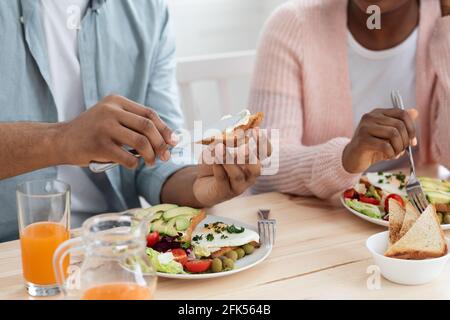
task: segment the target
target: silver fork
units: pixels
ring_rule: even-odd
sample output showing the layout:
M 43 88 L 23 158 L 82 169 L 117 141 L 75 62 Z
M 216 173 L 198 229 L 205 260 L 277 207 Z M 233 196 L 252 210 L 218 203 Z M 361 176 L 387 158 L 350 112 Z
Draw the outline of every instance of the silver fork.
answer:
M 269 219 L 270 209 L 258 209 L 258 215 L 260 220 L 258 220 L 258 231 L 260 239 L 260 243 L 265 246 L 269 247 L 274 245 L 275 241 L 276 229 L 276 220 L 272 219 Z
M 406 190 L 409 198 L 412 203 L 421 214 L 425 210 L 429 203 L 421 186 L 420 182 L 417 178 L 411 146 L 409 145 L 406 151 L 409 157 L 410 167 L 410 175 L 406 186 Z M 392 103 L 394 107 L 403 110 L 405 110 L 402 97 L 398 90 L 394 90 L 391 94 Z

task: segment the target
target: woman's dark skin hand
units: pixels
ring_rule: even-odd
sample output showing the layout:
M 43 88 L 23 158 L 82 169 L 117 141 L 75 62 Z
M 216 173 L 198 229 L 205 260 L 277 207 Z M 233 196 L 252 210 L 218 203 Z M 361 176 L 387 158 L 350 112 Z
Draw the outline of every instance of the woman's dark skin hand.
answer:
M 383 160 L 394 159 L 400 156 L 409 145 L 415 145 L 417 141 L 413 121 L 417 118 L 418 114 L 416 110 L 404 111 L 396 109 L 377 109 L 364 115 L 351 141 L 344 150 L 342 159 L 345 170 L 351 173 L 362 173 L 372 165 Z M 415 29 L 419 23 L 420 8 L 418 0 L 381 0 L 377 1 L 369 0 L 350 0 L 348 7 L 348 27 L 357 41 L 370 50 L 385 50 L 396 46 L 404 41 Z M 380 8 L 381 18 L 381 29 L 369 29 L 366 24 L 368 19 L 367 8 L 371 5 L 376 5 Z M 442 2 L 449 2 L 450 0 L 442 0 Z
M 418 113 L 414 108 L 407 111 L 397 109 L 376 109 L 371 112 L 364 115 L 361 120 L 357 128 L 351 141 L 344 150 L 342 160 L 344 168 L 348 173 L 361 173 L 365 171 L 372 165 L 380 161 L 394 159 L 402 155 L 405 150 L 408 146 L 417 144 L 416 133 L 414 125 L 414 120 L 418 117 Z

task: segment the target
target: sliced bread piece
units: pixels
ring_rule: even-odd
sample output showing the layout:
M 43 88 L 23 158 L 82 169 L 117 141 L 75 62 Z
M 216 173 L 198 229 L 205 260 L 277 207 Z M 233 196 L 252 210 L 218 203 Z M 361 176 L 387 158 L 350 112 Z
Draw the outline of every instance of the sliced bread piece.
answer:
M 406 212 L 404 218 L 403 222 L 399 235 L 399 239 L 403 237 L 409 230 L 420 216 L 420 214 L 417 210 L 412 204 L 412 203 L 408 201 L 405 205 Z
M 236 133 L 240 131 L 244 131 L 255 128 L 260 126 L 264 119 L 264 112 L 258 112 L 250 116 L 246 124 L 240 125 L 236 127 L 230 133 L 223 132 L 221 135 L 205 139 L 200 142 L 204 145 L 209 145 L 216 141 L 225 141 L 228 143 L 233 143 L 235 146 L 240 137 Z
M 201 209 L 199 213 L 192 217 L 191 222 L 190 220 L 190 225 L 187 230 L 184 231 L 182 236 L 180 240 L 180 242 L 190 242 L 191 240 L 192 234 L 195 229 L 200 222 L 206 218 L 206 211 L 205 209 Z
M 438 220 L 435 209 L 433 205 L 429 205 L 425 211 L 420 216 L 415 223 L 403 237 L 394 244 L 386 251 L 385 256 L 394 258 L 407 259 L 412 259 L 416 260 L 423 259 L 441 257 L 447 253 L 447 243 L 445 237 Z
M 405 210 L 399 202 L 393 199 L 389 199 L 389 246 L 394 244 L 400 239 L 399 235 L 402 228 L 403 222 L 405 215 Z
M 437 212 L 446 213 L 450 212 L 450 204 L 435 204 L 436 210 Z

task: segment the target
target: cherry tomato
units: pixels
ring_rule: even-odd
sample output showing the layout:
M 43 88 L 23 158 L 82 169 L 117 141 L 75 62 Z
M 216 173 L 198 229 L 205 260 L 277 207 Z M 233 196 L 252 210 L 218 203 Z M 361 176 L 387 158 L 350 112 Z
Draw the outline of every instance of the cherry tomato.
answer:
M 156 231 L 153 232 L 147 235 L 147 247 L 152 247 L 157 243 L 160 241 L 160 236 L 158 232 Z
M 198 273 L 205 272 L 210 268 L 212 261 L 209 259 L 201 259 L 203 260 L 199 260 L 187 261 L 185 265 L 185 269 L 190 272 L 193 273 Z
M 172 249 L 171 251 L 173 255 L 175 260 L 184 266 L 188 260 L 188 258 L 185 250 L 181 249 L 182 248 L 178 248 L 176 249 Z
M 385 207 L 385 212 L 388 213 L 389 213 L 389 199 L 393 199 L 400 203 L 401 206 L 404 206 L 404 202 L 402 197 L 396 194 L 391 194 L 387 197 L 386 197 L 384 205 Z
M 356 189 L 352 188 L 347 190 L 344 193 L 344 198 L 347 199 L 354 199 L 357 195 Z
M 380 203 L 380 201 L 374 198 L 367 197 L 360 195 L 359 197 L 359 201 L 370 204 L 375 205 L 379 205 Z

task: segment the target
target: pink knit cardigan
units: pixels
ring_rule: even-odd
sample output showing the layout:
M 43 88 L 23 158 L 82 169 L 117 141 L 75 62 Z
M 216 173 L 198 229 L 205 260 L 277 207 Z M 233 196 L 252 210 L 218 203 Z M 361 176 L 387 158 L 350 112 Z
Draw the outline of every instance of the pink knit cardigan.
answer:
M 277 10 L 267 23 L 261 41 L 249 104 L 252 111 L 263 111 L 266 115 L 265 126 L 269 129 L 280 129 L 279 171 L 276 175 L 260 177 L 252 192 L 276 191 L 298 195 L 330 198 L 357 182 L 360 176 L 346 172 L 342 165 L 342 152 L 354 132 L 347 51 L 347 0 L 297 0 L 288 2 Z M 437 162 L 449 166 L 450 159 L 450 17 L 441 18 L 440 0 L 421 0 L 419 35 L 417 54 L 417 103 L 420 125 L 419 150 L 416 161 L 420 164 Z

